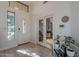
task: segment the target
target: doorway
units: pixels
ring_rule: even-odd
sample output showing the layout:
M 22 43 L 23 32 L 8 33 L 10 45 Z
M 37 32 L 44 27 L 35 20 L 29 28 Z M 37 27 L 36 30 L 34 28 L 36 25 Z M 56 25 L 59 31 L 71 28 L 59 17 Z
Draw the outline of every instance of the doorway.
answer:
M 45 17 L 40 19 L 39 22 L 39 44 L 45 46 L 49 48 L 51 48 L 51 47 L 53 44 L 53 17 L 52 17 L 48 16 L 50 17 Z
M 52 25 L 53 27 L 52 19 L 54 18 L 50 17 L 47 17 L 46 20 L 46 39 L 48 44 L 52 44 L 53 42 L 53 30 Z

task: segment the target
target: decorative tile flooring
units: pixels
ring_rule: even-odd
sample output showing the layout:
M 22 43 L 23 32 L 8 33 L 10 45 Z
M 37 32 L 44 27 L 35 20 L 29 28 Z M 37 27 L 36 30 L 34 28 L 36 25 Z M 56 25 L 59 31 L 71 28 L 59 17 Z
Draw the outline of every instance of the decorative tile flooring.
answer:
M 0 51 L 0 57 L 52 57 L 52 51 L 49 49 L 39 45 L 36 45 L 32 43 L 29 43 L 25 44 L 12 48 L 2 51 Z

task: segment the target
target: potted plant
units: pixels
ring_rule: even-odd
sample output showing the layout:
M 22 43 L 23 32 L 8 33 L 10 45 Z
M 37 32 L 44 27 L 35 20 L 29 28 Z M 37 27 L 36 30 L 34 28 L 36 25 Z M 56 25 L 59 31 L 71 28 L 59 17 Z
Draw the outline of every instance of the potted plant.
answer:
M 64 41 L 66 46 L 69 46 L 72 40 L 72 37 L 68 36 L 64 36 L 65 38 L 65 40 Z
M 64 39 L 65 43 L 66 47 L 67 45 L 66 50 L 67 56 L 72 57 L 76 54 L 75 53 L 74 49 L 70 48 L 70 43 L 74 43 L 76 41 L 72 40 L 72 37 L 68 36 L 63 36 L 65 37 L 65 41 Z
M 70 48 L 67 48 L 66 50 L 67 56 L 72 57 L 75 55 L 75 50 Z

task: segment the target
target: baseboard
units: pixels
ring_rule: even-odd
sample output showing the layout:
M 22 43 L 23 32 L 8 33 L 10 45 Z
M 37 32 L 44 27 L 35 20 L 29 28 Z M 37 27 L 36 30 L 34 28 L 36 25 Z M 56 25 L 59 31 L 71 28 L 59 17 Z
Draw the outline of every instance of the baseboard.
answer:
M 25 42 L 27 43 L 18 44 L 18 46 L 24 45 L 32 42 Z

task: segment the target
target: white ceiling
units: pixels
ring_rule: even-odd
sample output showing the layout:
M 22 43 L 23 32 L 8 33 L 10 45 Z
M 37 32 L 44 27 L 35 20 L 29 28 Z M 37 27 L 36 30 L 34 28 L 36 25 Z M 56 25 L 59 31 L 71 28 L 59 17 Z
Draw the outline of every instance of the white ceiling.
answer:
M 33 4 L 36 3 L 43 3 L 45 1 L 19 1 L 27 5 Z
M 30 1 L 19 1 L 25 4 L 30 4 L 32 2 Z

